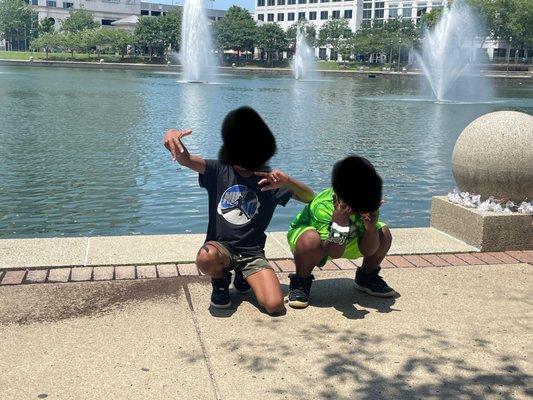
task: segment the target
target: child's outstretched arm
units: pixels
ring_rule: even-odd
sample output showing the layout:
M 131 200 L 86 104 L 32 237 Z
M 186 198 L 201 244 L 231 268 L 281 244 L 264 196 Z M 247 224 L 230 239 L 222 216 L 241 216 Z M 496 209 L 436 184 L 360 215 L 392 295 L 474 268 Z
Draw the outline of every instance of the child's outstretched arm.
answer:
M 191 155 L 181 140 L 184 137 L 189 135 L 193 132 L 189 129 L 185 130 L 170 129 L 165 133 L 163 142 L 165 147 L 171 152 L 173 159 L 180 164 L 201 174 L 205 174 L 206 165 L 206 161 L 199 156 Z
M 256 175 L 262 178 L 259 182 L 262 191 L 284 188 L 288 189 L 292 192 L 295 199 L 305 203 L 310 203 L 313 199 L 315 195 L 311 188 L 299 181 L 293 178 L 282 171 L 278 170 L 273 170 L 269 172 L 255 172 Z

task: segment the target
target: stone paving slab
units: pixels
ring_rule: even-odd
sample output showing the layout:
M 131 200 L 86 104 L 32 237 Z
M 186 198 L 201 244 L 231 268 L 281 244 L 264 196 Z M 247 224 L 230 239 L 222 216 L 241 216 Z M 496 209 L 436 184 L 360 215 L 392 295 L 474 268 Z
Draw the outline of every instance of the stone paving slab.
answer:
M 64 266 L 130 265 L 181 263 L 194 262 L 198 250 L 206 236 L 202 234 L 187 234 L 185 235 L 153 235 L 80 238 L 26 239 L 8 239 L 0 240 L 0 269 L 29 268 Z M 477 249 L 432 228 L 402 228 L 392 229 L 393 243 L 390 255 L 437 253 L 478 252 Z M 291 258 L 291 254 L 286 241 L 286 234 L 281 231 L 267 234 L 266 251 L 267 258 L 276 259 Z M 527 258 L 518 252 L 517 257 Z
M 40 398 L 89 400 L 102 399 L 216 399 L 181 283 L 177 279 L 133 281 L 38 285 L 12 286 L 0 289 L 0 399 L 5 400 L 36 399 Z
M 76 282 L 89 281 L 92 279 L 93 268 L 91 267 L 79 267 L 77 268 L 72 268 L 71 275 L 71 280 Z
M 55 269 L 51 269 L 48 275 L 48 282 L 54 283 L 54 282 L 58 283 L 63 282 L 63 283 L 68 282 L 71 276 L 71 268 L 59 268 Z
M 261 313 L 251 297 L 234 294 L 235 306 L 228 310 L 215 310 L 209 307 L 210 286 L 191 284 L 191 292 L 201 331 L 222 399 L 258 398 L 279 399 L 480 399 L 527 398 L 533 376 L 531 341 L 533 318 L 530 295 L 533 284 L 533 271 L 528 264 L 516 265 L 414 268 L 383 270 L 384 278 L 402 294 L 398 299 L 377 299 L 353 290 L 352 271 L 316 272 L 310 308 L 303 310 L 289 310 L 285 316 L 273 318 Z M 285 289 L 288 282 L 284 273 L 282 282 Z
M 79 266 L 84 265 L 89 238 L 47 238 L 45 239 L 0 239 L 0 268 L 26 268 L 48 266 Z
M 93 270 L 93 280 L 98 281 L 112 280 L 114 277 L 114 267 L 108 267 L 110 266 L 106 267 L 95 267 Z

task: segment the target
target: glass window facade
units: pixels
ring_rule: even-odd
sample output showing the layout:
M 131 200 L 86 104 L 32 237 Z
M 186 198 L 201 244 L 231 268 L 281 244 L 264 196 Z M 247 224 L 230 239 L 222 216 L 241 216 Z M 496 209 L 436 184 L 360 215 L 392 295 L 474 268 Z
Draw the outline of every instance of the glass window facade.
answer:
M 403 5 L 402 12 L 402 16 L 405 18 L 411 18 L 412 16 L 412 4 L 410 3 L 404 3 Z

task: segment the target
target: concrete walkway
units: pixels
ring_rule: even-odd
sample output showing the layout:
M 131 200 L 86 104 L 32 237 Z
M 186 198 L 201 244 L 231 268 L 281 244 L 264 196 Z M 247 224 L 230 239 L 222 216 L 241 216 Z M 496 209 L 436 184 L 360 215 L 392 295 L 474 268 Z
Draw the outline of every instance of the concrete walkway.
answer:
M 187 234 L 183 235 L 159 235 L 62 238 L 36 239 L 0 239 L 0 269 L 30 268 L 72 266 L 121 265 L 174 263 L 178 262 L 185 263 L 194 261 L 197 253 L 205 238 L 205 234 Z M 405 228 L 401 229 L 391 229 L 393 236 L 393 246 L 389 254 L 451 253 L 458 252 L 477 252 L 475 248 L 432 228 Z M 284 232 L 275 232 L 267 234 L 266 255 L 269 259 L 292 258 Z
M 251 295 L 234 295 L 234 307 L 226 311 L 216 311 L 209 307 L 210 282 L 203 276 L 123 281 L 7 286 L 0 287 L 0 399 L 12 400 L 45 398 L 54 399 L 434 399 L 527 398 L 532 395 L 533 375 L 531 352 L 533 318 L 531 296 L 533 285 L 532 265 L 513 264 L 386 269 L 383 276 L 402 294 L 398 299 L 376 299 L 355 291 L 352 285 L 353 271 L 318 271 L 310 307 L 305 310 L 289 310 L 285 317 L 271 318 L 260 311 Z M 287 276 L 282 272 L 281 277 L 286 291 Z

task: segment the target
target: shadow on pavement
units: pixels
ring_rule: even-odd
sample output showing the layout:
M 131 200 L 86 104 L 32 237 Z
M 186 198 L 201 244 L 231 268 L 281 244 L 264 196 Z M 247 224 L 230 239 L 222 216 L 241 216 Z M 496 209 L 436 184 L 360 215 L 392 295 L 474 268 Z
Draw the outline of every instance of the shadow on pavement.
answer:
M 531 387 L 533 376 L 519 366 L 524 358 L 506 354 L 501 348 L 500 344 L 467 335 L 459 340 L 448 336 L 445 332 L 433 329 L 424 329 L 421 333 L 392 335 L 370 334 L 360 330 L 336 328 L 323 324 L 302 328 L 299 333 L 302 343 L 296 346 L 289 341 L 281 340 L 271 343 L 244 340 L 224 342 L 224 347 L 238 358 L 242 369 L 252 373 L 267 373 L 275 375 L 278 370 L 286 370 L 285 379 L 288 386 L 274 385 L 267 398 L 309 398 L 309 387 L 317 387 L 317 380 L 322 383 L 313 398 L 320 399 L 361 399 L 365 400 L 384 399 L 434 399 L 439 400 L 458 399 L 483 400 L 488 398 L 507 399 L 524 398 L 533 395 Z M 319 370 L 319 376 L 309 376 L 303 372 L 310 353 L 315 353 L 316 360 L 310 368 Z M 258 329 L 272 329 L 272 335 L 279 334 L 276 324 L 269 326 L 263 323 Z M 289 367 L 280 361 L 285 359 L 300 360 L 300 364 Z M 471 356 L 483 353 L 483 358 L 471 360 Z M 393 352 L 386 350 L 396 348 Z
M 363 319 L 369 312 L 368 310 L 358 309 L 357 306 L 373 309 L 381 313 L 397 312 L 401 310 L 391 307 L 396 303 L 396 298 L 378 298 L 359 291 L 355 289 L 353 280 L 348 278 L 337 278 L 327 279 L 316 279 L 313 284 L 310 301 L 310 307 L 332 308 L 338 311 L 344 316 L 349 319 Z M 220 318 L 228 318 L 237 312 L 240 305 L 244 302 L 248 302 L 257 308 L 261 313 L 266 314 L 264 310 L 258 303 L 255 297 L 251 291 L 245 294 L 240 293 L 231 289 L 232 304 L 230 308 L 224 309 L 218 309 L 212 306 L 209 307 L 209 311 L 212 316 Z M 289 287 L 285 284 L 281 284 L 284 295 L 288 294 Z M 305 310 L 290 310 L 294 312 L 305 312 Z

